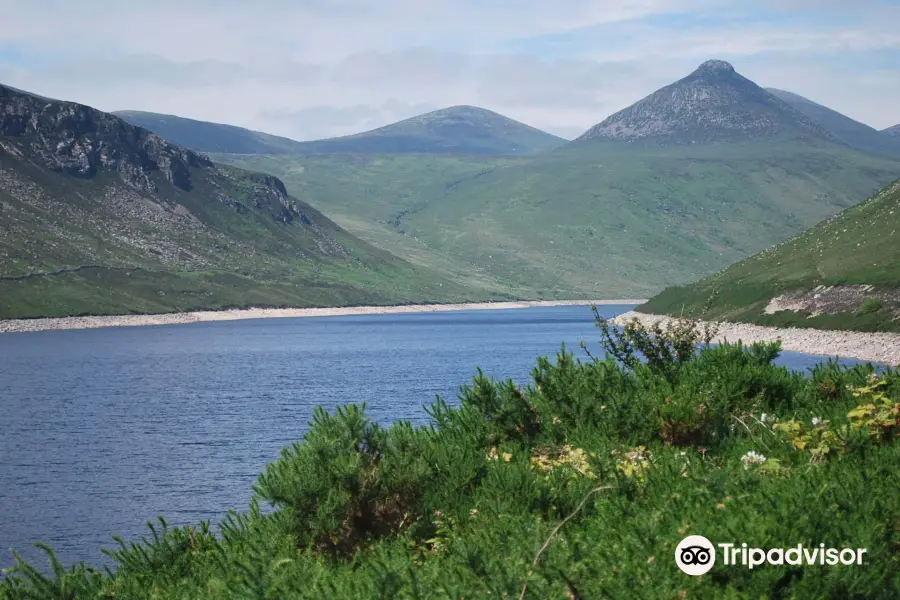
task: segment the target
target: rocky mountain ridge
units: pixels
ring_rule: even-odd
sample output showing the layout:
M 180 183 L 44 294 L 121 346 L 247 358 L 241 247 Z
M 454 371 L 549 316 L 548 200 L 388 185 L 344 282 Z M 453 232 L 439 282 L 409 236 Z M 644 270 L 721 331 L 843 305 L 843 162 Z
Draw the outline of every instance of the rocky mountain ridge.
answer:
M 648 140 L 664 145 L 695 144 L 735 138 L 747 139 L 781 135 L 835 139 L 828 131 L 783 101 L 735 71 L 730 63 L 719 60 L 710 60 L 703 63 L 691 74 L 653 93 L 634 104 L 614 114 L 593 127 L 575 141 L 600 140 L 633 141 Z
M 190 190 L 190 168 L 212 168 L 212 162 L 206 157 L 185 149 L 170 145 L 156 134 L 131 125 L 112 115 L 72 102 L 52 101 L 0 85 L 0 134 L 4 139 L 4 150 L 18 156 L 27 156 L 42 166 L 61 173 L 82 177 L 93 177 L 101 170 L 116 171 L 127 185 L 146 191 L 156 191 L 153 174 L 157 173 L 170 183 L 184 190 Z
M 116 116 L 73 102 L 51 100 L 0 84 L 0 147 L 11 155 L 55 172 L 84 179 L 92 178 L 103 172 L 116 173 L 123 183 L 136 190 L 156 194 L 163 180 L 184 191 L 191 191 L 198 176 L 214 184 L 216 178 L 231 175 L 224 172 L 205 155 L 171 144 L 155 133 L 131 124 Z M 253 209 L 267 208 L 275 220 L 286 222 L 303 216 L 299 204 L 289 196 L 283 183 L 274 176 L 254 173 L 246 177 L 253 187 L 249 200 Z M 221 202 L 238 211 L 248 208 L 221 189 L 217 196 Z

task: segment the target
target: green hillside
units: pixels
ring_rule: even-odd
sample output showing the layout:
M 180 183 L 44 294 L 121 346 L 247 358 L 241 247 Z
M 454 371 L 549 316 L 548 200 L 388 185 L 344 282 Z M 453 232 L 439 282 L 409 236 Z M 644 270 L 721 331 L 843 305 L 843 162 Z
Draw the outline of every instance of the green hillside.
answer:
M 487 266 L 477 264 L 432 244 L 429 237 L 410 234 L 404 224 L 404 217 L 431 199 L 443 200 L 460 181 L 478 176 L 485 171 L 517 163 L 519 159 L 511 158 L 399 153 L 384 155 L 251 156 L 212 155 L 216 161 L 249 169 L 277 173 L 295 195 L 305 198 L 353 235 L 412 263 L 441 273 L 462 285 L 489 289 L 522 297 L 549 297 L 538 288 L 517 278 L 502 277 Z
M 162 312 L 242 306 L 319 306 L 490 298 L 493 294 L 471 287 L 466 289 L 371 246 L 347 233 L 312 207 L 288 194 L 278 178 L 211 163 L 206 157 L 165 142 L 162 138 L 112 116 L 79 104 L 45 100 L 0 85 L 0 318 Z
M 455 106 L 424 114 L 366 132 L 341 137 L 302 142 L 232 126 L 193 120 L 174 116 L 134 111 L 122 111 L 115 114 L 132 123 L 154 132 L 172 143 L 197 151 L 211 153 L 252 154 L 414 153 L 462 154 L 485 155 L 529 155 L 553 149 L 564 144 L 566 140 L 485 109 L 469 106 Z
M 158 134 L 169 142 L 198 152 L 211 153 L 218 152 L 244 154 L 277 154 L 299 152 L 303 147 L 302 143 L 291 139 L 229 125 L 196 120 L 170 115 L 138 111 L 118 111 L 111 113 L 130 123 Z
M 780 241 L 857 202 L 900 174 L 900 162 L 866 155 L 835 143 L 767 140 L 665 148 L 638 148 L 615 142 L 574 145 L 539 157 L 491 160 L 421 155 L 283 157 L 215 157 L 232 164 L 277 174 L 294 194 L 302 197 L 352 233 L 376 245 L 458 280 L 473 272 L 495 281 L 500 289 L 535 297 L 646 297 L 669 285 L 688 282 Z
M 707 318 L 777 325 L 788 325 L 835 329 L 878 330 L 900 331 L 900 184 L 898 179 L 868 200 L 824 221 L 793 238 L 739 262 L 718 273 L 687 286 L 669 288 L 640 307 L 641 311 L 655 313 L 705 312 Z

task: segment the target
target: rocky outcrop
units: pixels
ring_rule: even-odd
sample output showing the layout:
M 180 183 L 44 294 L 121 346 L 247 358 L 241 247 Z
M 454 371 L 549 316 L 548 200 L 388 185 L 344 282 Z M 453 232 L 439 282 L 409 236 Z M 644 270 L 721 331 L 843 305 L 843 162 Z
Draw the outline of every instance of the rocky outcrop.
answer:
M 786 103 L 736 72 L 731 64 L 720 60 L 711 60 L 703 63 L 690 75 L 653 93 L 631 106 L 614 114 L 585 133 L 578 140 L 602 139 L 628 141 L 647 139 L 663 144 L 692 144 L 730 138 L 746 138 L 788 134 L 832 138 L 828 132 Z
M 213 167 L 212 162 L 207 157 L 167 143 L 160 137 L 146 130 L 133 126 L 114 116 L 80 104 L 51 100 L 0 85 L 0 135 L 5 138 L 4 147 L 9 153 L 28 156 L 31 161 L 54 171 L 83 178 L 90 178 L 105 170 L 115 172 L 130 186 L 146 191 L 157 191 L 157 176 L 183 190 L 191 190 L 192 180 L 191 169 Z
M 855 285 L 827 286 L 821 285 L 811 290 L 802 289 L 785 293 L 771 299 L 764 310 L 764 314 L 772 314 L 783 311 L 803 312 L 813 316 L 826 314 L 857 313 L 866 311 L 870 307 L 888 311 L 894 315 L 900 315 L 900 291 L 894 288 L 879 288 L 869 285 Z
M 242 214 L 252 210 L 266 211 L 278 222 L 309 224 L 310 220 L 298 201 L 289 195 L 283 183 L 276 177 L 266 174 L 239 172 L 218 167 L 206 156 L 169 143 L 159 136 L 143 128 L 132 125 L 118 117 L 80 104 L 49 99 L 0 85 L 0 148 L 16 158 L 24 158 L 45 168 L 64 174 L 82 178 L 93 178 L 103 171 L 115 172 L 125 184 L 139 191 L 155 193 L 164 182 L 185 191 L 191 190 L 199 173 L 203 172 L 208 182 L 220 190 L 216 195 L 220 202 Z M 250 189 L 246 198 L 223 192 L 217 180 L 224 177 L 234 182 L 240 180 L 239 189 Z

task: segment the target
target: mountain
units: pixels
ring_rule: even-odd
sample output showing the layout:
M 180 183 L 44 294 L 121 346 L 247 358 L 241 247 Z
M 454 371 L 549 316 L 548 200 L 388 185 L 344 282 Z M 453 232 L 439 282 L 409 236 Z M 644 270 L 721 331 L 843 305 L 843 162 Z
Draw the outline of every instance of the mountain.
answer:
M 900 331 L 900 179 L 889 185 L 866 201 L 827 219 L 790 240 L 767 249 L 693 284 L 667 289 L 639 308 L 643 312 L 676 314 L 683 310 L 700 314 L 712 319 L 833 329 L 877 330 Z
M 112 113 L 133 125 L 141 127 L 157 134 L 169 142 L 198 152 L 209 153 L 257 154 L 280 154 L 302 152 L 303 144 L 294 140 L 230 125 L 201 121 L 170 115 L 137 111 L 119 111 Z
M 786 103 L 736 72 L 731 64 L 720 60 L 710 60 L 703 63 L 688 76 L 649 95 L 631 106 L 612 115 L 583 134 L 576 142 L 592 140 L 647 141 L 663 145 L 678 145 L 704 143 L 720 140 L 784 136 L 792 138 L 832 138 L 829 132 Z
M 900 124 L 893 126 L 885 129 L 880 132 L 883 135 L 891 137 L 895 139 L 900 139 Z
M 429 154 L 215 157 L 240 167 L 269 171 L 283 178 L 287 187 L 364 240 L 456 279 L 463 271 L 499 283 L 512 293 L 541 298 L 598 298 L 649 297 L 667 286 L 687 283 L 783 240 L 856 203 L 900 175 L 900 160 L 860 152 L 818 131 L 805 117 L 753 83 L 740 84 L 766 100 L 799 135 L 785 135 L 782 128 L 767 136 L 722 135 L 704 143 L 666 145 L 629 143 L 616 139 L 595 139 L 569 144 L 552 152 L 529 157 L 483 157 Z M 753 123 L 760 110 L 760 103 L 742 103 L 744 114 L 734 107 L 731 122 Z M 706 93 L 723 98 L 733 93 L 735 76 L 729 75 L 716 85 L 706 85 Z M 682 114 L 681 123 L 700 122 L 704 116 Z M 676 112 L 674 107 L 656 104 L 664 113 Z
M 84 105 L 46 99 L 0 85 L 0 318 L 158 312 L 254 305 L 310 306 L 452 300 L 475 294 L 364 243 L 347 233 L 306 203 L 288 194 L 282 182 L 275 177 L 213 163 L 207 156 L 167 143 L 156 134 Z
M 442 153 L 488 155 L 528 155 L 550 150 L 565 144 L 566 140 L 485 109 L 471 106 L 454 106 L 414 117 L 370 131 L 353 135 L 304 143 L 307 153 Z
M 235 154 L 326 154 L 349 153 L 424 153 L 490 155 L 527 155 L 549 150 L 565 144 L 566 140 L 513 120 L 488 110 L 470 106 L 456 106 L 424 114 L 367 132 L 341 137 L 313 141 L 301 142 L 235 127 L 152 113 L 126 111 L 115 113 L 132 123 L 153 131 L 169 141 L 201 152 Z
M 869 126 L 854 120 L 838 112 L 793 93 L 786 91 L 767 87 L 768 92 L 776 96 L 850 146 L 864 151 L 885 154 L 900 155 L 900 139 L 894 140 L 886 137 L 879 131 Z

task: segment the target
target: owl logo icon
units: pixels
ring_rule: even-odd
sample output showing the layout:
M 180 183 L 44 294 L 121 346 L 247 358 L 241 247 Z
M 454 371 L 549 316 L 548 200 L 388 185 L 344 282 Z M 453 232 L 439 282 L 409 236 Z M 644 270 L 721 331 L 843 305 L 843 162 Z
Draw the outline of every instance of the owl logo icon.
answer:
M 692 576 L 702 575 L 710 571 L 714 565 L 716 558 L 714 545 L 707 538 L 697 535 L 692 535 L 683 539 L 675 549 L 675 560 L 678 567 L 685 573 Z

